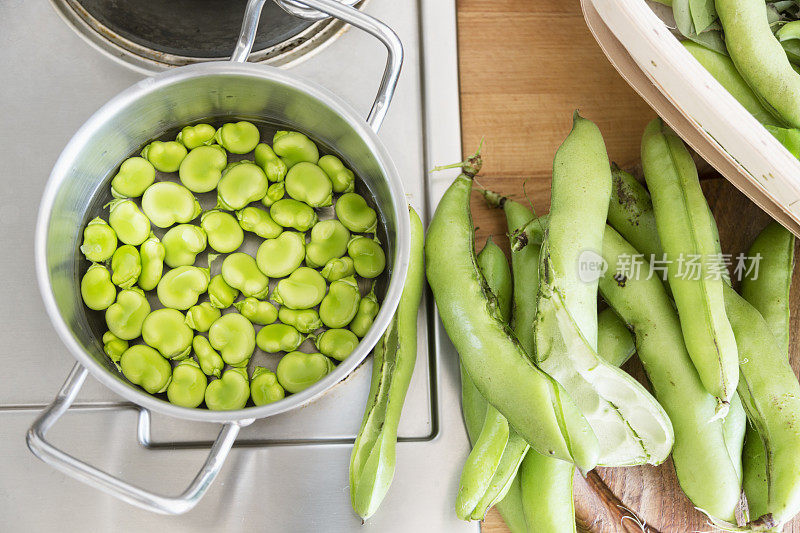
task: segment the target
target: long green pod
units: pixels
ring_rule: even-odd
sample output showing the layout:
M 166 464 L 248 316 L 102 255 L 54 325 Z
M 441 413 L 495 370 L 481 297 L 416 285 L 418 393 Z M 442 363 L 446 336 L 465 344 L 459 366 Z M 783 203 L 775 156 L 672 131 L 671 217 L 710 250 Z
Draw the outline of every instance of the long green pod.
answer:
M 715 226 L 700 186 L 696 168 L 690 153 L 680 138 L 676 135 L 659 119 L 655 119 L 646 127 L 642 141 L 642 163 L 646 180 L 650 191 L 659 239 L 666 260 L 669 283 L 678 311 L 686 347 L 706 389 L 718 399 L 718 408 L 714 416 L 724 417 L 728 410 L 730 400 L 736 390 L 739 372 L 736 342 L 725 312 L 722 277 L 713 274 L 717 265 L 717 247 L 715 237 Z
M 405 396 L 415 367 L 417 346 L 417 318 L 424 282 L 424 230 L 418 214 L 409 206 L 411 234 L 410 258 L 406 280 L 396 312 L 388 328 L 374 350 L 373 371 L 368 402 L 360 430 L 351 453 L 350 474 L 350 488 L 352 505 L 357 514 L 366 520 L 376 511 L 389 489 L 395 470 L 397 431 Z
M 598 348 L 597 352 L 599 356 L 613 366 L 621 366 L 631 358 L 635 352 L 635 346 L 633 337 L 625 324 L 611 308 L 606 308 L 598 314 Z
M 461 174 L 456 178 L 440 200 L 428 230 L 426 245 L 426 264 L 427 276 L 445 329 L 461 357 L 462 364 L 481 394 L 508 419 L 510 425 L 535 449 L 541 453 L 575 463 L 585 472 L 596 466 L 599 448 L 596 436 L 572 399 L 558 383 L 532 363 L 514 335 L 495 312 L 496 304 L 477 266 L 474 250 L 474 232 L 470 211 L 470 195 L 474 177 L 480 168 L 481 158 L 476 154 L 465 163 Z
M 781 120 L 788 126 L 800 128 L 800 75 L 793 68 L 779 41 L 773 35 L 763 0 L 716 0 L 715 4 L 724 32 L 728 53 L 740 74 L 775 117 Z

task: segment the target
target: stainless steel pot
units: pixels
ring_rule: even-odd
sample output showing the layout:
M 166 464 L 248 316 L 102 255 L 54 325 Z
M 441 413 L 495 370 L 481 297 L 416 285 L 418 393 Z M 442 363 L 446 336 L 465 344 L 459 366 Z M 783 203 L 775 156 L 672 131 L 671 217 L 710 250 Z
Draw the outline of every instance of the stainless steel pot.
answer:
M 27 433 L 27 445 L 36 456 L 67 474 L 139 507 L 164 514 L 182 514 L 196 505 L 218 473 L 240 429 L 256 419 L 271 416 L 307 404 L 341 381 L 365 359 L 387 326 L 398 304 L 409 260 L 410 230 L 403 185 L 385 147 L 376 135 L 394 92 L 402 61 L 402 46 L 396 34 L 383 23 L 335 0 L 279 0 L 302 16 L 332 15 L 377 37 L 388 49 L 387 63 L 376 99 L 366 121 L 337 96 L 319 86 L 274 68 L 245 63 L 254 40 L 258 18 L 265 0 L 249 0 L 241 34 L 231 61 L 207 63 L 177 68 L 139 82 L 105 104 L 74 135 L 56 162 L 43 195 L 36 231 L 35 253 L 37 274 L 44 303 L 56 331 L 77 361 L 55 400 L 42 413 Z M 376 202 L 387 234 L 388 289 L 374 325 L 355 351 L 328 376 L 310 388 L 273 404 L 234 411 L 214 411 L 179 407 L 148 394 L 125 380 L 104 354 L 100 341 L 89 325 L 79 290 L 79 239 L 90 208 L 89 203 L 122 160 L 151 139 L 180 126 L 207 120 L 233 117 L 263 120 L 306 132 L 315 139 L 338 150 L 369 189 Z M 57 449 L 45 440 L 46 433 L 71 405 L 89 372 L 115 393 L 145 409 L 180 418 L 224 424 L 203 467 L 187 489 L 178 496 L 162 496 L 120 480 Z

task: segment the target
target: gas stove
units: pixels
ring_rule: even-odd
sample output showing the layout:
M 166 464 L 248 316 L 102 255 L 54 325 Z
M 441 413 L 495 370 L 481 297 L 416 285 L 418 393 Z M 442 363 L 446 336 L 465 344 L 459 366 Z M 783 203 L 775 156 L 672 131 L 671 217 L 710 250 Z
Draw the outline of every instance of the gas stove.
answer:
M 326 395 L 304 408 L 253 423 L 241 433 L 219 477 L 200 504 L 186 515 L 165 517 L 140 510 L 60 473 L 35 458 L 25 447 L 25 433 L 40 410 L 50 402 L 74 363 L 51 326 L 40 298 L 33 266 L 33 234 L 39 201 L 52 165 L 76 129 L 109 98 L 155 70 L 226 55 L 230 20 L 239 20 L 245 3 L 231 0 L 219 16 L 218 34 L 192 44 L 192 33 L 219 2 L 196 0 L 196 19 L 142 31 L 137 16 L 146 21 L 148 2 L 130 3 L 94 0 L 53 0 L 49 2 L 6 0 L 0 4 L 0 99 L 4 104 L 0 143 L 7 192 L 0 197 L 3 284 L 0 288 L 0 338 L 4 388 L 0 392 L 0 509 L 4 531 L 226 531 L 338 532 L 365 529 L 376 531 L 477 531 L 477 526 L 457 521 L 453 508 L 460 469 L 469 448 L 460 414 L 457 355 L 435 317 L 430 294 L 424 299 L 417 364 L 400 423 L 395 482 L 379 511 L 364 526 L 350 508 L 348 480 L 349 455 L 365 406 L 371 369 L 371 359 Z M 400 36 L 406 50 L 399 86 L 380 134 L 401 173 L 409 200 L 426 219 L 456 172 L 430 175 L 432 166 L 461 158 L 454 1 L 404 2 L 370 0 L 359 7 L 390 25 Z M 90 378 L 76 403 L 48 435 L 56 446 L 121 478 L 165 494 L 178 493 L 194 475 L 220 427 L 158 416 L 130 405 Z M 385 53 L 380 44 L 361 32 L 325 21 L 302 23 L 279 11 L 263 18 L 252 59 L 282 66 L 335 92 L 367 114 L 383 68 Z M 117 17 L 125 4 L 133 11 Z M 188 2 L 171 2 L 176 9 Z

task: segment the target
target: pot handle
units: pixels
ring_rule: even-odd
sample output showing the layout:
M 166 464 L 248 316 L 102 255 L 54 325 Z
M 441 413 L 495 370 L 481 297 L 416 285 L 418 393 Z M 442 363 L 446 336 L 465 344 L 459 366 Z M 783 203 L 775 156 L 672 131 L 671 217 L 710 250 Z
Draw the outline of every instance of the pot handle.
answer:
M 403 49 L 401 41 L 395 32 L 381 21 L 336 0 L 273 0 L 283 8 L 306 8 L 335 17 L 370 34 L 382 42 L 387 50 L 387 61 L 377 94 L 366 120 L 370 127 L 377 132 L 382 124 L 396 88 L 403 61 Z M 252 49 L 262 8 L 266 0 L 248 0 L 239 38 L 231 58 L 235 62 L 245 62 Z
M 26 438 L 29 449 L 39 458 L 53 467 L 74 478 L 131 504 L 152 512 L 173 515 L 182 514 L 192 509 L 204 495 L 221 469 L 242 426 L 248 425 L 253 420 L 244 420 L 225 424 L 214 443 L 204 464 L 189 486 L 180 495 L 172 497 L 159 495 L 128 483 L 77 459 L 49 443 L 45 438 L 48 431 L 67 410 L 74 401 L 85 380 L 88 370 L 77 362 L 53 402 L 41 413 L 28 431 Z

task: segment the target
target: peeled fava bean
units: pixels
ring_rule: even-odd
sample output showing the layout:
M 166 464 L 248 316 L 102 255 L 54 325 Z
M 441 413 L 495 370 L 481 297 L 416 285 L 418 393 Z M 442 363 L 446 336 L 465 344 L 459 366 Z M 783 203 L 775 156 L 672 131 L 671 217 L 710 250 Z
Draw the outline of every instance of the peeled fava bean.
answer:
M 283 306 L 292 309 L 307 309 L 318 305 L 325 296 L 327 285 L 320 273 L 310 267 L 299 267 L 286 278 L 279 280 L 271 295 L 271 299 Z
M 118 172 L 111 181 L 111 189 L 112 195 L 116 198 L 135 198 L 141 196 L 144 192 L 155 180 L 155 168 L 149 161 L 141 157 L 131 157 L 122 163 Z
M 98 311 L 106 309 L 113 304 L 117 296 L 117 289 L 112 281 L 112 277 L 107 268 L 100 264 L 95 263 L 91 265 L 81 280 L 81 294 L 84 302 L 90 309 Z
M 207 236 L 209 246 L 219 253 L 229 253 L 234 251 L 240 247 L 244 240 L 244 233 L 236 218 L 229 213 L 218 210 L 213 210 L 203 213 L 201 219 L 201 226 Z
M 283 180 L 287 172 L 287 166 L 279 156 L 274 152 L 270 146 L 264 143 L 261 143 L 256 146 L 254 154 L 255 163 L 262 168 L 270 182 L 279 182 Z
M 262 204 L 266 207 L 271 207 L 275 203 L 280 200 L 284 198 L 285 192 L 285 184 L 282 180 L 281 182 L 274 183 L 268 187 L 266 195 L 261 200 Z
M 233 304 L 240 314 L 249 320 L 254 324 L 261 325 L 271 324 L 277 320 L 278 311 L 272 304 L 267 301 L 263 301 L 252 297 L 249 297 Z
M 352 276 L 332 282 L 330 286 L 328 293 L 322 300 L 320 304 L 319 311 L 320 318 L 325 326 L 331 328 L 344 328 L 352 321 L 358 310 L 361 297 L 356 280 Z
M 190 307 L 186 314 L 186 324 L 191 328 L 199 332 L 207 332 L 212 324 L 221 316 L 221 312 L 209 302 L 204 302 Z
M 172 379 L 167 388 L 167 395 L 169 402 L 183 407 L 192 408 L 196 408 L 204 401 L 207 384 L 207 378 L 200 368 L 197 362 L 192 359 L 187 359 L 178 364 L 172 371 Z
M 182 162 L 179 169 L 179 179 L 186 188 L 195 193 L 202 193 L 214 190 L 217 186 L 227 165 L 227 155 L 224 149 L 217 145 L 194 147 Z
M 322 269 L 321 273 L 328 282 L 332 282 L 355 274 L 354 262 L 351 257 L 346 256 L 339 258 L 335 258 L 328 261 Z
M 289 169 L 298 163 L 303 162 L 317 163 L 319 159 L 319 153 L 316 144 L 305 135 L 295 131 L 277 131 L 274 136 L 272 149 L 286 164 Z
M 194 337 L 192 344 L 193 350 L 201 369 L 205 375 L 219 378 L 223 369 L 225 364 L 220 355 L 214 349 L 206 337 L 198 335 Z
M 141 335 L 144 321 L 149 314 L 151 309 L 150 305 L 143 292 L 137 287 L 120 291 L 115 302 L 105 310 L 105 319 L 109 331 L 119 338 L 125 340 L 133 340 Z
M 208 289 L 209 281 L 209 273 L 208 269 L 192 266 L 180 266 L 167 272 L 158 283 L 156 291 L 160 302 L 166 307 L 179 310 L 187 310 L 196 304 L 200 295 Z
M 256 263 L 261 272 L 272 278 L 279 278 L 287 276 L 293 272 L 302 264 L 306 247 L 304 234 L 292 231 L 285 231 L 273 239 L 267 239 L 260 245 L 256 255 Z
M 239 294 L 239 290 L 234 288 L 227 284 L 221 274 L 218 274 L 213 277 L 209 283 L 208 288 L 209 299 L 212 306 L 218 309 L 225 309 L 231 306 Z
M 251 322 L 239 313 L 229 313 L 214 322 L 209 330 L 209 341 L 213 348 L 217 350 L 225 363 L 237 367 L 242 367 L 246 366 L 255 348 L 255 330 Z
M 260 133 L 257 127 L 252 123 L 244 121 L 233 123 L 227 123 L 221 126 L 217 132 L 215 138 L 218 144 L 223 147 L 228 151 L 235 154 L 245 154 L 254 150 L 258 144 L 260 139 Z
M 362 196 L 356 193 L 348 192 L 339 197 L 336 202 L 335 211 L 337 217 L 351 232 L 358 233 L 372 233 L 376 231 L 377 225 L 377 213 L 370 207 Z
M 177 223 L 187 223 L 196 218 L 202 212 L 198 201 L 189 189 L 179 184 L 168 181 L 154 183 L 145 191 L 142 200 L 142 209 L 153 224 L 161 228 L 167 228 Z
M 156 349 L 165 357 L 171 359 L 183 359 L 189 356 L 194 335 L 191 329 L 185 323 L 185 316 L 178 310 L 167 308 L 152 311 L 144 321 L 142 331 L 143 340 L 149 346 Z
M 274 323 L 265 326 L 259 331 L 256 337 L 256 343 L 260 350 L 270 353 L 295 351 L 302 343 L 306 339 L 296 328 L 290 325 L 282 323 Z
M 333 192 L 338 193 L 345 193 L 353 191 L 355 178 L 353 172 L 345 167 L 341 160 L 335 156 L 331 155 L 325 155 L 319 158 L 317 165 L 326 173 L 332 184 Z
M 348 255 L 353 259 L 355 271 L 359 276 L 370 279 L 379 276 L 383 271 L 385 267 L 385 255 L 383 250 L 376 240 L 361 236 L 356 236 L 352 238 L 347 247 Z
M 163 245 L 155 235 L 151 233 L 147 240 L 141 246 L 139 250 L 141 262 L 141 272 L 138 279 L 138 284 L 141 289 L 147 291 L 155 289 L 162 276 L 165 254 L 165 249 Z
M 320 268 L 326 265 L 330 260 L 344 256 L 347 250 L 351 235 L 348 229 L 340 222 L 334 219 L 321 221 L 314 225 L 310 233 L 310 241 L 306 247 L 306 265 L 313 268 Z
M 358 309 L 356 314 L 349 326 L 349 329 L 360 338 L 363 338 L 370 329 L 379 310 L 379 305 L 375 295 L 373 286 L 373 290 L 359 301 Z
M 320 353 L 313 353 L 309 354 L 293 350 L 282 357 L 278 364 L 276 373 L 279 382 L 285 390 L 291 393 L 298 393 L 311 386 L 323 378 L 335 368 L 332 361 Z
M 117 199 L 109 203 L 110 212 L 109 217 L 109 224 L 114 231 L 117 237 L 122 243 L 137 246 L 143 243 L 148 237 L 151 231 L 150 220 L 141 211 L 134 201 L 127 199 Z
M 286 192 L 290 197 L 314 207 L 320 207 L 332 205 L 332 184 L 326 173 L 318 166 L 312 163 L 306 162 L 300 162 L 295 165 L 287 172 L 285 180 L 285 188 Z
M 236 215 L 240 226 L 243 230 L 251 232 L 265 239 L 271 239 L 280 235 L 283 230 L 281 226 L 274 222 L 272 218 L 266 210 L 251 206 L 245 208 L 236 212 Z
M 169 229 L 164 236 L 162 241 L 165 251 L 165 263 L 172 268 L 183 266 L 189 266 L 195 263 L 197 255 L 206 249 L 207 241 L 207 237 L 205 232 L 201 227 L 190 224 L 180 224 Z
M 230 286 L 238 290 L 246 297 L 252 297 L 260 299 L 267 297 L 269 286 L 269 278 L 260 271 L 254 259 L 248 254 L 237 252 L 226 257 L 222 265 L 221 273 L 225 282 Z
M 103 336 L 102 339 L 104 351 L 113 363 L 119 367 L 119 362 L 122 355 L 129 347 L 128 341 L 119 338 L 110 331 L 106 331 Z
M 281 322 L 292 326 L 302 333 L 307 334 L 323 326 L 318 313 L 315 309 L 291 309 L 287 307 L 280 307 L 278 317 Z
M 117 247 L 118 241 L 115 231 L 110 227 L 106 221 L 99 217 L 96 217 L 88 223 L 83 233 L 83 242 L 80 249 L 86 258 L 90 261 L 99 263 L 108 260 L 112 256 Z
M 269 186 L 267 178 L 262 169 L 250 161 L 242 161 L 232 166 L 224 173 L 217 186 L 217 202 L 219 208 L 230 211 L 242 209 L 250 203 L 261 199 L 266 195 Z
M 146 345 L 134 345 L 127 349 L 120 358 L 120 367 L 123 374 L 128 380 L 141 387 L 150 394 L 155 394 L 163 392 L 167 389 L 172 377 L 172 368 L 169 362 L 156 350 Z
M 121 288 L 126 289 L 135 285 L 141 272 L 141 260 L 139 252 L 136 247 L 129 245 L 123 245 L 114 252 L 111 262 L 112 272 L 112 282 Z
M 158 170 L 162 172 L 177 172 L 181 163 L 187 154 L 187 150 L 184 145 L 176 141 L 153 141 L 144 148 L 141 153 L 142 157 L 146 159 Z
M 259 366 L 255 368 L 250 384 L 251 399 L 256 406 L 264 405 L 278 401 L 285 397 L 285 392 L 282 386 L 278 383 L 277 376 L 267 368 Z
M 189 150 L 205 145 L 212 145 L 215 141 L 216 128 L 208 124 L 203 123 L 192 126 L 187 126 L 182 129 L 176 137 L 176 141 L 181 143 Z
M 315 338 L 314 342 L 318 350 L 325 356 L 341 361 L 345 360 L 355 349 L 359 343 L 359 339 L 352 331 L 345 329 L 328 329 Z
M 209 383 L 206 389 L 205 396 L 206 407 L 211 410 L 237 410 L 245 407 L 250 396 L 250 389 L 246 369 L 242 368 L 232 368 L 225 371 L 220 379 L 215 380 Z
M 270 208 L 270 214 L 275 222 L 285 228 L 293 228 L 302 232 L 307 231 L 317 223 L 318 217 L 315 211 L 311 207 L 304 203 L 290 198 L 287 198 L 276 201 Z

